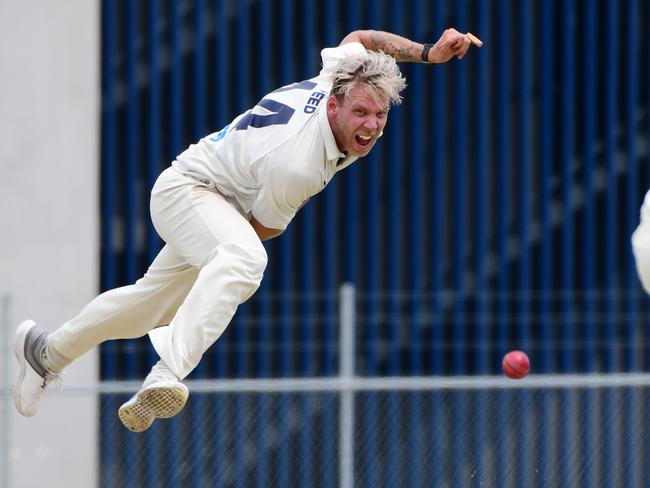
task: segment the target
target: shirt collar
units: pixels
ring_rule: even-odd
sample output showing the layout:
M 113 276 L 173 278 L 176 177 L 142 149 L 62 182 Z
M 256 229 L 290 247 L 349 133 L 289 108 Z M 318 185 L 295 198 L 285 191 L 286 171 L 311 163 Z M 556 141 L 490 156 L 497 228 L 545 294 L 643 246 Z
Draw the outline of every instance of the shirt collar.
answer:
M 319 119 L 320 129 L 324 142 L 326 151 L 327 159 L 337 161 L 341 157 L 345 158 L 347 156 L 339 150 L 329 123 L 327 115 L 327 107 L 325 103 L 322 103 L 318 115 Z

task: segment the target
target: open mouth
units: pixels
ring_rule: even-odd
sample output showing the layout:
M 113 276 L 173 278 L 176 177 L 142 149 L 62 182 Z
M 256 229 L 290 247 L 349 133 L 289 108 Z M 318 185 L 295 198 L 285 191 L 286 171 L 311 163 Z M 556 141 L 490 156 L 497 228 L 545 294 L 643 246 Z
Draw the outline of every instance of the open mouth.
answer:
M 365 147 L 369 145 L 372 139 L 372 136 L 359 135 L 355 135 L 355 140 L 357 144 L 363 147 Z

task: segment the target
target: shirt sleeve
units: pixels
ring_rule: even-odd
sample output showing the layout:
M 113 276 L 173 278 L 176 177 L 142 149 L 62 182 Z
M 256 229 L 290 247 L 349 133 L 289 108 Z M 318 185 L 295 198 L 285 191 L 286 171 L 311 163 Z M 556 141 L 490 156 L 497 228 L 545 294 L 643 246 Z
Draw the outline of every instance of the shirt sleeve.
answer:
M 252 215 L 265 227 L 284 230 L 300 208 L 318 189 L 312 188 L 313 184 L 306 176 L 298 170 L 289 168 L 285 165 L 278 164 L 273 166 L 267 174 L 263 184 L 252 206 Z

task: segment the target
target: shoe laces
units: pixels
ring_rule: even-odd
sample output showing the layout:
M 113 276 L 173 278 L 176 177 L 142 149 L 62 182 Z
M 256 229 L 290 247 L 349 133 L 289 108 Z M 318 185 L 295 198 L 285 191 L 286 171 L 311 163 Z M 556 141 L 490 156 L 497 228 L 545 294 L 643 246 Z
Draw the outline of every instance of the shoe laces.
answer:
M 44 389 L 52 384 L 56 390 L 62 390 L 63 385 L 63 381 L 60 374 L 56 374 L 49 371 L 47 371 L 42 383 L 41 387 Z

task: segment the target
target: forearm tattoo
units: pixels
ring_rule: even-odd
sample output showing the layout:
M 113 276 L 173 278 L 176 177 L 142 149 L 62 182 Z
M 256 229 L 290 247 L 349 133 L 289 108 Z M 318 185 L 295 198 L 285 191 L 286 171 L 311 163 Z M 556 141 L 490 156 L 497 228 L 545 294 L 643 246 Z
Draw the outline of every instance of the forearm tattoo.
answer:
M 394 34 L 379 31 L 375 31 L 371 33 L 372 50 L 382 51 L 400 61 L 419 61 L 421 56 L 422 46 L 410 40 Z

